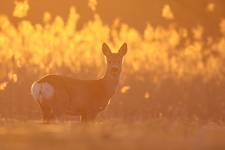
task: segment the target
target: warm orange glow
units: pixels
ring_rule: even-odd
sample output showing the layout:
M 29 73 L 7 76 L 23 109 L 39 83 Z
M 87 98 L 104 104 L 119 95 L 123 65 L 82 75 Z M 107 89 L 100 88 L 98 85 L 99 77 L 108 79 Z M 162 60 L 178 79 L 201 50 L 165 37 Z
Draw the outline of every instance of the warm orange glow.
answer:
M 15 8 L 13 12 L 13 16 L 20 18 L 27 16 L 27 15 L 29 8 L 28 0 L 19 1 L 15 0 Z
M 0 90 L 4 90 L 7 86 L 8 83 L 6 82 L 2 82 L 4 83 L 0 83 Z
M 8 79 L 14 81 L 12 82 L 17 82 L 18 79 L 16 74 L 11 72 L 9 73 L 8 74 Z
M 207 8 L 206 8 L 208 12 L 213 12 L 215 9 L 215 4 L 213 3 L 208 3 Z
M 174 19 L 174 15 L 172 11 L 170 6 L 167 4 L 166 6 L 165 4 L 162 10 L 162 17 L 164 17 L 166 19 L 170 20 Z
M 88 3 L 89 8 L 93 11 L 96 11 L 97 3 L 98 5 L 97 0 L 89 0 Z
M 120 93 L 124 93 L 123 94 L 128 92 L 130 89 L 130 87 L 128 86 L 123 86 L 120 91 L 122 92 Z
M 149 92 L 145 92 L 144 97 L 145 99 L 149 99 L 150 97 L 150 96 Z
M 194 149 L 224 149 L 225 129 L 224 131 L 225 113 L 225 9 L 223 1 L 209 0 L 142 0 L 116 0 L 112 1 L 84 0 L 53 1 L 49 0 L 3 0 L 0 4 L 0 150 L 15 149 L 52 149 L 56 150 L 69 149 L 91 149 L 95 150 L 108 149 L 153 149 L 169 149 L 173 150 Z M 41 115 L 44 121 L 51 124 L 41 124 Z

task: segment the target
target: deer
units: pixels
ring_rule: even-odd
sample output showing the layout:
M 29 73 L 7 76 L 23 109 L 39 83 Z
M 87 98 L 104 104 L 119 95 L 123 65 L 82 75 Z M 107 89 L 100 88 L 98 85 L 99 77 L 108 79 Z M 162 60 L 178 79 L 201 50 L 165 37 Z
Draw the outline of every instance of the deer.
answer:
M 116 92 L 119 83 L 121 71 L 122 69 L 123 59 L 127 52 L 127 44 L 125 43 L 122 45 L 117 53 L 113 53 L 107 44 L 103 42 L 102 47 L 102 52 L 106 59 L 106 69 L 104 74 L 101 78 L 93 80 L 83 80 L 75 78 L 69 76 L 54 74 L 48 74 L 44 76 L 38 80 L 33 82 L 31 86 L 31 94 L 34 100 L 39 104 L 42 114 L 43 122 L 49 122 L 56 119 L 66 115 L 79 116 L 81 122 L 87 122 L 95 120 L 98 114 L 103 111 L 110 102 L 110 100 Z

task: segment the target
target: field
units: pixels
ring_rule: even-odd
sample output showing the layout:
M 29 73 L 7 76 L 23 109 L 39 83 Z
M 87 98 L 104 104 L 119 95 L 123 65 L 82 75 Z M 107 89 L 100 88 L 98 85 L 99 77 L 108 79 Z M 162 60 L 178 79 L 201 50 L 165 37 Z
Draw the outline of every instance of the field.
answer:
M 16 26 L 6 15 L 0 15 L 0 150 L 19 149 L 23 150 L 58 149 L 120 149 L 139 149 L 198 150 L 225 149 L 225 67 L 225 19 L 221 18 L 217 26 L 219 33 L 213 36 L 205 34 L 206 30 L 201 24 L 196 24 L 192 29 L 176 24 L 176 19 L 167 3 L 162 9 L 162 17 L 170 22 L 167 26 L 147 24 L 143 33 L 116 18 L 112 24 L 106 24 L 96 10 L 97 1 L 91 0 L 88 4 L 94 16 L 78 30 L 77 26 L 80 16 L 75 7 L 71 6 L 67 19 L 58 16 L 54 17 L 47 11 L 43 15 L 43 22 L 36 24 L 22 18 L 29 13 L 29 1 L 16 1 L 13 16 L 21 19 Z M 42 124 L 40 108 L 30 95 L 31 83 L 46 74 L 61 74 L 82 79 L 96 79 L 103 76 L 106 68 L 104 57 L 101 48 L 104 41 L 115 51 L 125 42 L 128 44 L 128 53 L 125 57 L 120 83 L 117 91 L 106 110 L 99 115 L 96 122 L 85 124 L 79 123 L 76 118 L 72 122 L 68 121 L 64 123 Z M 212 15 L 216 6 L 211 2 L 206 9 Z
M 225 136 L 225 130 L 224 125 L 217 125 L 213 123 L 203 124 L 195 122 L 187 122 L 175 121 L 171 122 L 171 120 L 162 119 L 160 120 L 136 121 L 130 122 L 124 122 L 124 120 L 116 120 L 98 121 L 97 123 L 83 124 L 75 122 L 71 122 L 46 125 L 35 122 L 18 122 L 3 124 L 0 128 L 0 146 L 1 150 L 10 150 L 14 149 L 21 150 L 37 150 L 44 149 L 42 150 L 53 149 L 57 150 L 64 149 L 68 150 L 73 149 L 86 150 L 113 149 L 125 149 L 134 150 L 138 149 L 147 150 L 151 149 L 160 150 L 164 149 L 169 150 L 213 150 L 211 149 L 219 150 L 223 150 L 225 146 L 224 140 Z

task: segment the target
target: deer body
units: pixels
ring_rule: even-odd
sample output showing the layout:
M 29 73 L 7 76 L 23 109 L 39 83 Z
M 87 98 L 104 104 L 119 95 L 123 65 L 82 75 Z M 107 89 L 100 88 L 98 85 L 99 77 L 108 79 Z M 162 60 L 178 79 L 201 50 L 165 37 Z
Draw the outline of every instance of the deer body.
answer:
M 112 53 L 107 45 L 103 43 L 103 52 L 106 57 L 107 63 L 107 69 L 105 74 L 103 78 L 96 80 L 81 80 L 61 75 L 47 75 L 32 84 L 31 91 L 34 98 L 40 105 L 43 115 L 44 121 L 48 121 L 54 118 L 67 114 L 81 116 L 82 121 L 92 120 L 96 117 L 99 112 L 103 111 L 108 104 L 111 98 L 114 94 L 119 81 L 123 57 L 126 53 L 127 49 L 127 45 L 125 44 L 121 47 L 119 53 Z

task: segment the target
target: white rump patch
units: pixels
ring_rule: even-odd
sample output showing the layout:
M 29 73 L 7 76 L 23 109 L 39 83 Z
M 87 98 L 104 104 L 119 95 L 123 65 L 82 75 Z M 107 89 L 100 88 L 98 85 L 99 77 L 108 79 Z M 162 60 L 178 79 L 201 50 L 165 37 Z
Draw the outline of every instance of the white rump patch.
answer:
M 40 83 L 34 82 L 31 87 L 31 93 L 33 97 L 36 101 L 47 100 L 53 97 L 55 90 L 54 92 L 54 87 L 50 84 L 46 82 Z

